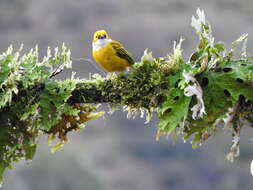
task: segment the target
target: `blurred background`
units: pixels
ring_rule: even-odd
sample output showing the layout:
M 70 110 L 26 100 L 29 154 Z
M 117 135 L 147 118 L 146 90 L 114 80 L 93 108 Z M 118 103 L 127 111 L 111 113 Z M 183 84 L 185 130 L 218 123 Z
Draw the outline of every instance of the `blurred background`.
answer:
M 14 166 L 15 170 L 10 170 L 6 172 L 3 190 L 110 190 L 198 190 L 203 189 L 207 190 L 220 189 L 224 190 L 253 189 L 253 180 L 249 170 L 251 159 L 253 159 L 252 139 L 252 130 L 244 128 L 242 132 L 241 147 L 241 156 L 232 164 L 227 162 L 225 157 L 231 144 L 231 136 L 220 130 L 217 136 L 210 139 L 204 146 L 193 150 L 189 142 L 183 143 L 180 138 L 174 146 L 170 139 L 162 138 L 159 142 L 155 141 L 156 125 L 157 121 L 155 116 L 150 124 L 144 125 L 144 119 L 126 120 L 126 113 L 118 111 L 111 115 L 107 115 L 103 118 L 88 123 L 87 128 L 77 134 L 73 132 L 69 137 L 70 141 L 61 152 L 51 154 L 45 137 L 41 138 L 37 153 L 34 160 L 28 164 L 19 163 Z M 197 7 L 203 8 L 212 26 L 216 41 L 224 41 L 229 49 L 231 42 L 245 32 L 249 33 L 248 48 L 249 53 L 253 55 L 253 27 L 252 23 L 253 15 L 253 2 L 249 0 L 155 0 L 84 0 L 0 0 L 0 52 L 4 51 L 12 43 L 17 49 L 23 42 L 26 50 L 38 44 L 41 54 L 45 53 L 47 46 L 60 46 L 64 41 L 71 50 L 73 58 L 91 58 L 91 46 L 93 32 L 98 29 L 106 29 L 113 39 L 120 41 L 134 56 L 138 61 L 146 48 L 152 50 L 155 57 L 163 56 L 172 51 L 173 41 L 179 39 L 181 35 L 185 40 L 183 44 L 184 55 L 186 60 L 197 44 L 198 39 L 190 25 L 191 16 L 195 14 Z M 79 77 L 88 77 L 90 73 L 99 72 L 90 64 L 74 60 L 73 69 Z M 65 73 L 60 77 L 65 78 L 70 77 L 70 73 Z

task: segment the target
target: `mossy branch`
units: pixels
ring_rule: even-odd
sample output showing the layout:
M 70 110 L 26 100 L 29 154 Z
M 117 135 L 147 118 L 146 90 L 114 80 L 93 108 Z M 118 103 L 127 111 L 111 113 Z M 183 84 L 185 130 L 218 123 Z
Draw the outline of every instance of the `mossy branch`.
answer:
M 252 125 L 253 121 L 252 115 L 253 111 L 253 63 L 247 55 L 246 49 L 247 35 L 243 35 L 232 44 L 232 48 L 228 52 L 224 48 L 224 44 L 215 42 L 211 32 L 211 27 L 206 22 L 204 12 L 198 9 L 197 18 L 193 17 L 192 24 L 199 37 L 199 44 L 187 62 L 183 60 L 181 46 L 183 41 L 181 38 L 178 44 L 174 44 L 173 52 L 167 56 L 153 59 L 152 52 L 145 51 L 140 61 L 135 64 L 129 73 L 110 74 L 105 78 L 95 73 L 92 79 L 75 79 L 73 74 L 69 80 L 56 80 L 52 78 L 63 69 L 70 68 L 72 62 L 69 50 L 63 45 L 60 51 L 56 48 L 53 53 L 49 47 L 46 55 L 40 60 L 37 47 L 26 54 L 20 56 L 21 48 L 15 53 L 12 47 L 0 55 L 0 181 L 5 169 L 11 167 L 11 163 L 23 159 L 32 159 L 36 150 L 36 137 L 47 133 L 50 145 L 56 138 L 60 141 L 52 146 L 52 151 L 61 148 L 66 141 L 68 132 L 81 129 L 86 121 L 100 117 L 104 113 L 96 110 L 99 104 L 106 103 L 109 107 L 122 106 L 128 113 L 128 117 L 146 114 L 147 122 L 151 119 L 152 113 L 156 111 L 159 121 L 157 128 L 157 140 L 162 135 L 168 135 L 173 131 L 175 135 L 180 134 L 184 140 L 190 139 L 193 147 L 200 146 L 210 137 L 216 134 L 218 128 L 223 127 L 230 130 L 232 135 L 232 146 L 227 157 L 231 162 L 239 153 L 240 130 L 244 124 Z M 238 43 L 242 43 L 242 53 L 240 59 L 235 59 L 233 55 Z

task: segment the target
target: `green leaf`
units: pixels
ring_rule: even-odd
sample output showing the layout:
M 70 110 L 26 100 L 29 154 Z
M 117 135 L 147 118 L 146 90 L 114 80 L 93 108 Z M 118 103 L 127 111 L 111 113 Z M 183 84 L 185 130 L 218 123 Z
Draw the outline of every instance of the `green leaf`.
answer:
M 199 81 L 202 86 L 203 90 L 203 96 L 206 110 L 207 114 L 202 119 L 194 120 L 188 117 L 189 122 L 189 126 L 184 130 L 185 134 L 186 134 L 184 138 L 187 139 L 192 135 L 196 135 L 195 136 L 192 142 L 195 147 L 196 143 L 200 143 L 204 134 L 209 133 L 215 133 L 216 128 L 215 124 L 216 120 L 224 118 L 229 108 L 233 107 L 238 100 L 241 95 L 247 100 L 253 101 L 253 86 L 252 82 L 253 78 L 252 72 L 253 68 L 253 63 L 237 61 L 235 62 L 229 62 L 221 64 L 214 72 L 207 71 L 199 76 Z
M 224 44 L 222 43 L 218 43 L 214 45 L 214 49 L 215 48 L 217 53 L 223 52 L 225 49 L 224 48 Z
M 190 101 L 191 101 L 191 97 L 186 97 L 184 94 L 183 90 L 182 90 L 176 86 L 182 78 L 181 73 L 179 73 L 174 76 L 169 78 L 168 85 L 169 90 L 165 100 L 159 108 L 157 109 L 159 120 L 158 128 L 158 132 L 166 133 L 168 135 L 178 126 L 181 121 L 183 121 L 184 117 L 186 117 L 188 113 Z
M 215 90 L 222 94 L 227 93 L 223 91 L 228 91 L 229 94 L 225 94 L 228 96 L 226 99 L 230 99 L 234 104 L 237 101 L 240 95 L 244 96 L 247 100 L 253 101 L 253 86 L 252 82 L 253 78 L 253 63 L 243 62 L 238 61 L 236 62 L 231 62 L 222 64 L 220 68 L 221 71 L 217 72 L 210 72 L 203 75 L 203 79 L 205 77 L 211 82 L 209 85 L 213 86 L 214 90 Z M 210 96 L 212 95 L 208 95 L 206 96 Z M 219 100 L 217 101 L 221 101 L 223 100 Z M 215 97 L 217 96 L 212 96 Z
M 30 160 L 33 159 L 34 156 L 36 152 L 37 145 L 36 144 L 32 142 L 33 143 L 29 143 L 26 149 L 26 153 L 25 156 L 26 160 Z

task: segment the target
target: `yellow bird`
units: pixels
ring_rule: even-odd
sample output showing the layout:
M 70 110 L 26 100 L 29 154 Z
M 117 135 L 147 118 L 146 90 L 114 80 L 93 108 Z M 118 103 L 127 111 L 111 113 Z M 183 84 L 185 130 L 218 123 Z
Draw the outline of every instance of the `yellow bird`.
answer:
M 132 57 L 128 51 L 124 48 L 122 44 L 118 42 L 111 39 L 105 30 L 99 30 L 94 33 L 94 34 L 92 46 L 93 50 L 93 57 L 97 63 L 107 71 L 110 72 L 114 72 L 123 71 L 127 68 L 132 66 L 134 63 L 134 61 Z

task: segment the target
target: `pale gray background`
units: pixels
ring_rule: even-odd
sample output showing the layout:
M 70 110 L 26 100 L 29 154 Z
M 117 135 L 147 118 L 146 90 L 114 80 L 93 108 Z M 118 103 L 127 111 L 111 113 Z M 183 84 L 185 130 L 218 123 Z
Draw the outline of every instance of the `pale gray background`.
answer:
M 189 143 L 183 144 L 180 138 L 174 146 L 170 140 L 163 139 L 158 142 L 155 141 L 155 129 L 157 121 L 154 117 L 150 124 L 144 125 L 144 119 L 126 120 L 126 113 L 118 111 L 111 116 L 88 123 L 88 127 L 80 133 L 70 135 L 70 141 L 61 152 L 51 154 L 45 138 L 40 138 L 41 142 L 34 160 L 28 165 L 21 163 L 15 165 L 16 169 L 6 172 L 5 182 L 3 190 L 143 190 L 199 190 L 203 189 L 208 190 L 220 189 L 224 190 L 253 189 L 253 183 L 249 168 L 253 153 L 252 131 L 244 128 L 241 146 L 241 156 L 232 164 L 225 161 L 225 156 L 230 146 L 231 136 L 221 130 L 218 136 L 210 139 L 202 148 L 192 149 Z M 93 32 L 98 29 L 106 29 L 113 39 L 121 41 L 138 61 L 146 47 L 153 51 L 154 56 L 164 56 L 172 50 L 173 42 L 182 36 L 186 39 L 183 45 L 185 59 L 187 58 L 196 46 L 197 37 L 190 25 L 191 16 L 195 13 L 197 7 L 203 8 L 213 27 L 213 32 L 217 41 L 223 41 L 229 46 L 231 42 L 245 32 L 249 33 L 249 51 L 252 55 L 253 24 L 253 1 L 247 0 L 126 0 L 0 0 L 0 51 L 4 51 L 12 42 L 17 49 L 22 42 L 26 50 L 38 44 L 42 55 L 45 51 L 47 46 L 59 46 L 64 42 L 71 48 L 73 57 L 80 58 L 91 58 L 91 44 Z M 74 62 L 73 71 L 77 72 L 77 77 L 88 77 L 90 72 L 97 72 L 93 66 L 87 63 Z M 71 74 L 65 73 L 61 78 L 67 78 Z

